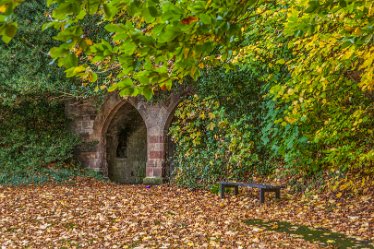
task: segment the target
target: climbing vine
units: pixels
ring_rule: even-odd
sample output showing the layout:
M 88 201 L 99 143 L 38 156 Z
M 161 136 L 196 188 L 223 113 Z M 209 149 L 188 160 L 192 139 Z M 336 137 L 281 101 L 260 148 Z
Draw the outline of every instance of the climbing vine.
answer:
M 177 172 L 175 172 L 175 178 L 178 183 L 184 185 L 191 187 L 204 187 L 213 182 L 218 180 L 229 179 L 243 180 L 251 177 L 258 159 L 258 155 L 254 152 L 254 147 L 248 121 L 245 117 L 238 119 L 231 120 L 225 111 L 218 101 L 213 98 L 205 98 L 201 99 L 196 95 L 183 101 L 179 106 L 175 114 L 177 119 L 170 131 L 173 139 L 178 144 L 176 154 Z

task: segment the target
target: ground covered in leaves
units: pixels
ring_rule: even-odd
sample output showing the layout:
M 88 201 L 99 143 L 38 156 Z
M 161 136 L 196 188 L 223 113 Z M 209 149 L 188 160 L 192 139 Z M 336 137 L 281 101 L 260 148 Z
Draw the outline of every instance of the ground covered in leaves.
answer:
M 322 248 L 326 245 L 308 241 L 297 235 L 278 231 L 246 223 L 246 220 L 256 219 L 287 222 L 297 225 L 305 225 L 311 228 L 324 228 L 361 240 L 374 240 L 374 195 L 370 193 L 354 198 L 330 199 L 319 195 L 307 199 L 284 192 L 281 200 L 276 202 L 270 194 L 265 205 L 260 205 L 257 199 L 257 191 L 253 190 L 242 191 L 237 197 L 233 196 L 223 199 L 207 191 L 193 191 L 167 186 L 155 186 L 147 189 L 144 185 L 130 186 L 107 183 L 94 180 L 80 179 L 69 184 L 19 187 L 0 187 L 0 248 Z M 327 246 L 333 248 L 334 244 L 332 239 Z

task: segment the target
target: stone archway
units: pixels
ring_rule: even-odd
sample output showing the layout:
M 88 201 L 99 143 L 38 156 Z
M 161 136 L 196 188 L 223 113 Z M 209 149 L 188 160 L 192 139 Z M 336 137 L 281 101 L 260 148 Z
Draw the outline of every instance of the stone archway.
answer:
M 179 95 L 171 93 L 168 98 L 155 102 L 148 102 L 141 97 L 124 99 L 115 94 L 109 94 L 101 105 L 97 105 L 97 101 L 93 99 L 66 102 L 66 114 L 72 121 L 72 130 L 82 138 L 83 144 L 76 150 L 76 156 L 82 164 L 95 170 L 102 172 L 104 176 L 110 176 L 109 170 L 114 164 L 113 160 L 114 156 L 108 152 L 108 148 L 112 148 L 118 145 L 115 137 L 120 136 L 121 128 L 126 123 L 132 123 L 128 119 L 126 122 L 125 114 L 126 110 L 133 108 L 138 114 L 144 122 L 146 129 L 146 134 L 147 140 L 145 149 L 147 154 L 145 176 L 143 182 L 148 183 L 161 183 L 164 175 L 165 177 L 165 159 L 167 138 L 167 134 L 172 115 L 179 101 Z M 131 175 L 131 169 L 127 172 Z
M 164 133 L 166 138 L 165 145 L 165 176 L 169 178 L 172 177 L 175 168 L 174 157 L 175 152 L 176 148 L 176 144 L 172 141 L 171 136 L 169 133 L 170 128 L 175 119 L 175 115 L 174 114 L 176 109 L 179 102 L 179 99 L 175 104 L 175 105 L 171 107 L 169 114 L 164 126 Z

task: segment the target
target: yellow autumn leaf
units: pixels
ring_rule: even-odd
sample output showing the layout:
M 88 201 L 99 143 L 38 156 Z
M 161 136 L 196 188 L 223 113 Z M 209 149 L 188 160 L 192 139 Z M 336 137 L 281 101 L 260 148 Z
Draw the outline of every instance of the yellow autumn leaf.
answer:
M 209 131 L 210 130 L 213 130 L 215 128 L 215 124 L 212 122 L 210 123 L 209 123 L 207 127 Z
M 220 127 L 218 128 L 222 128 L 226 127 L 227 123 L 226 121 L 220 121 L 218 125 Z
M 339 190 L 342 191 L 346 190 L 349 186 L 350 188 L 350 182 L 348 182 L 344 184 L 339 187 Z
M 77 57 L 79 57 L 82 53 L 83 51 L 81 47 L 79 47 L 75 49 L 74 52 Z
M 5 13 L 7 10 L 7 6 L 5 5 L 0 5 L 0 13 Z
M 197 69 L 194 65 L 191 69 L 190 75 L 192 76 L 190 77 L 194 77 L 197 70 Z
M 93 41 L 90 39 L 87 38 L 84 40 L 87 45 L 89 46 L 93 45 Z
M 73 71 L 74 74 L 80 73 L 86 70 L 86 67 L 82 65 L 75 67 Z
M 187 58 L 189 54 L 189 48 L 184 48 L 183 50 L 184 58 Z

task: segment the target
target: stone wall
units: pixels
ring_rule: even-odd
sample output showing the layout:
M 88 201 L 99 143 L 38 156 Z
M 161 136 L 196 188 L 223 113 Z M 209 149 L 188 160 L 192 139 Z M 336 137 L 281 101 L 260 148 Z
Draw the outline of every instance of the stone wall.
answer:
M 83 165 L 93 169 L 100 172 L 100 167 L 97 158 L 97 146 L 99 143 L 99 141 L 93 138 L 94 128 L 95 119 L 97 115 L 97 109 L 95 106 L 95 100 L 81 100 L 79 101 L 70 101 L 66 102 L 65 107 L 65 114 L 71 121 L 70 129 L 80 137 L 82 141 L 82 144 L 76 148 L 75 153 L 76 157 Z

